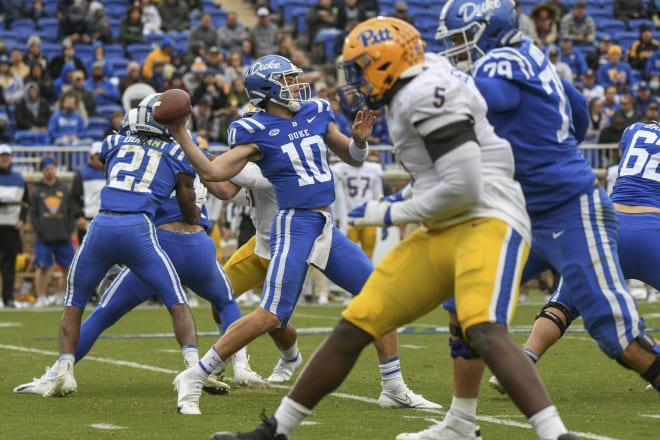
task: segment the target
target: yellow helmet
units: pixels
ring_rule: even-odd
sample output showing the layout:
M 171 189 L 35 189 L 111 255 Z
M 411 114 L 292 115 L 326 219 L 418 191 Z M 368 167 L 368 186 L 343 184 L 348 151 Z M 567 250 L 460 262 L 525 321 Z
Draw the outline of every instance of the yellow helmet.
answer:
M 348 104 L 351 110 L 358 110 L 355 99 L 348 98 L 347 94 L 354 94 L 359 93 L 363 98 L 360 104 L 364 105 L 364 97 L 369 108 L 381 108 L 384 94 L 400 79 L 414 76 L 422 71 L 424 59 L 424 43 L 417 29 L 407 22 L 396 18 L 378 16 L 365 21 L 357 25 L 348 35 L 345 40 L 342 54 L 343 62 L 341 66 L 344 72 L 346 82 L 343 91 L 339 94 L 350 101 L 342 100 L 344 105 Z

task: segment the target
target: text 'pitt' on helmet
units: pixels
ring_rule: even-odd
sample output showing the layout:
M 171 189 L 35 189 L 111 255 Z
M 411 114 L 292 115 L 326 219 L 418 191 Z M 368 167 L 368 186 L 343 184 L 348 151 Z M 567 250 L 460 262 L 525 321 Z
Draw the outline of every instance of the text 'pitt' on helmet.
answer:
M 441 41 L 442 47 L 438 54 L 448 57 L 451 62 L 463 70 L 469 70 L 477 59 L 494 48 L 510 45 L 520 41 L 519 20 L 514 0 L 448 0 L 443 7 L 440 14 L 438 28 L 435 39 Z
M 342 88 L 344 95 L 352 94 L 363 98 L 362 104 L 366 104 L 369 108 L 380 108 L 383 104 L 383 96 L 400 79 L 411 77 L 420 73 L 423 69 L 425 44 L 421 38 L 419 31 L 406 21 L 391 17 L 375 17 L 358 24 L 347 36 L 344 43 L 342 54 L 343 61 L 340 65 L 344 72 L 346 83 Z M 353 110 L 358 110 L 357 105 L 350 104 Z

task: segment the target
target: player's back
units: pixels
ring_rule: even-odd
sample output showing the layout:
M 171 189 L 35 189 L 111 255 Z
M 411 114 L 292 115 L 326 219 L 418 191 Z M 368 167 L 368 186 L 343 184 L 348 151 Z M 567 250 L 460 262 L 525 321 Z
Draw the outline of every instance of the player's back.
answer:
M 101 209 L 115 212 L 144 213 L 153 218 L 158 207 L 169 198 L 175 187 L 178 174 L 183 173 L 193 176 L 194 172 L 178 143 L 165 141 L 154 137 L 112 135 L 105 138 L 99 157 L 106 164 L 108 177 L 105 185 L 101 192 Z
M 622 152 L 622 158 L 619 164 L 617 177 L 611 197 L 612 202 L 626 205 L 654 207 L 660 209 L 660 173 L 657 168 L 660 161 L 660 147 L 657 143 L 660 138 L 660 126 L 655 123 L 647 124 L 637 123 L 628 127 L 623 133 L 620 144 Z
M 426 61 L 427 68 L 395 95 L 389 107 L 388 124 L 394 141 L 394 153 L 414 178 L 413 192 L 422 193 L 439 184 L 433 161 L 425 147 L 424 141 L 420 135 L 420 128 L 430 132 L 452 125 L 460 118 L 470 117 L 473 121 L 474 130 L 481 154 L 481 173 L 483 185 L 480 203 L 475 208 L 434 223 L 439 226 L 461 222 L 468 218 L 486 216 L 500 218 L 512 225 L 528 239 L 529 222 L 520 185 L 513 180 L 514 162 L 509 142 L 496 135 L 486 116 L 486 103 L 476 87 L 472 78 L 452 66 L 445 58 L 428 55 Z
M 314 99 L 303 104 L 301 108 L 291 119 L 260 112 L 233 122 L 230 126 L 228 134 L 230 147 L 253 143 L 259 146 L 263 158 L 256 162 L 265 177 L 274 185 L 279 209 L 299 208 L 306 209 L 328 206 L 334 201 L 334 184 L 328 160 L 328 150 L 325 140 L 329 124 L 334 121 L 334 115 L 327 100 Z
M 571 108 L 560 79 L 554 68 L 542 52 L 527 39 L 518 47 L 506 47 L 494 49 L 478 60 L 473 69 L 473 77 L 478 78 L 499 78 L 513 82 L 520 91 L 520 104 L 510 111 L 496 112 L 489 109 L 488 116 L 498 135 L 510 141 L 514 153 L 516 170 L 515 177 L 521 184 L 526 198 L 528 212 L 533 215 L 548 211 L 592 187 L 596 177 L 588 163 L 581 156 L 574 133 Z

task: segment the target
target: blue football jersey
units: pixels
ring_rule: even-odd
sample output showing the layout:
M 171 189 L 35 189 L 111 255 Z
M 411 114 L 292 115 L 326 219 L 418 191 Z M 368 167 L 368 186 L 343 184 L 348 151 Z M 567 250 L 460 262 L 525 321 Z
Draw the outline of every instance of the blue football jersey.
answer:
M 133 136 L 112 135 L 104 139 L 99 159 L 106 164 L 108 177 L 105 185 L 101 192 L 101 209 L 119 212 L 141 212 L 146 214 L 153 220 L 157 208 L 169 198 L 175 187 L 177 174 L 184 173 L 194 177 L 194 171 L 180 146 L 175 142 L 169 142 L 156 138 L 144 138 Z
M 560 79 L 554 68 L 540 50 L 527 38 L 519 47 L 506 47 L 494 49 L 478 60 L 473 69 L 473 77 L 498 78 L 513 82 L 520 90 L 521 102 L 517 108 L 506 112 L 496 112 L 489 110 L 488 117 L 498 135 L 511 143 L 515 159 L 515 179 L 519 181 L 525 195 L 528 213 L 533 216 L 548 211 L 593 187 L 596 177 L 591 168 L 578 149 L 572 122 L 571 108 Z
M 185 221 L 178 202 L 175 191 L 173 191 L 168 199 L 159 206 L 155 214 L 154 223 L 157 226 L 174 222 L 181 222 Z M 202 205 L 198 224 L 204 227 L 204 229 L 208 229 L 209 225 L 208 214 L 206 207 L 206 205 Z M 196 185 L 198 184 L 198 177 L 195 177 Z
M 619 164 L 617 177 L 611 198 L 613 202 L 622 204 L 660 208 L 660 147 L 658 143 L 660 139 L 660 126 L 654 123 L 650 124 L 637 123 L 628 127 L 623 133 L 620 143 L 622 158 Z
M 239 119 L 231 124 L 228 131 L 229 147 L 253 143 L 259 146 L 263 158 L 256 162 L 265 177 L 273 184 L 279 209 L 301 208 L 305 209 L 316 208 L 331 205 L 335 198 L 334 181 L 328 158 L 328 150 L 325 140 L 329 124 L 334 121 L 334 114 L 328 102 L 320 99 L 313 99 L 302 105 L 300 110 L 290 119 L 262 112 L 258 112 L 249 117 Z

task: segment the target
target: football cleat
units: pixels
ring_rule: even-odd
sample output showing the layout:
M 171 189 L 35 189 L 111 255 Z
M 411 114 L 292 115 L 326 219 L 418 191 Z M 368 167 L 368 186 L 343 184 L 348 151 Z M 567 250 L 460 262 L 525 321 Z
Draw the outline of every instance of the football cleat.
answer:
M 49 378 L 49 373 L 50 367 L 46 367 L 46 371 L 41 377 L 37 378 L 36 377 L 30 382 L 16 386 L 13 390 L 14 393 L 35 394 L 42 395 L 50 389 L 55 378 Z
M 473 423 L 465 421 L 452 417 L 448 422 L 446 421 L 434 425 L 422 431 L 414 433 L 404 433 L 397 435 L 396 440 L 482 440 L 480 432 L 480 428 Z
M 492 375 L 489 379 L 488 382 L 489 386 L 498 392 L 503 395 L 507 393 L 503 386 L 500 383 L 496 376 Z
M 52 381 L 51 386 L 43 393 L 43 397 L 64 397 L 76 392 L 77 390 L 77 384 L 73 372 L 73 367 L 65 370 L 60 370 L 57 375 Z
M 302 364 L 302 356 L 299 351 L 297 355 L 293 360 L 289 361 L 286 360 L 281 357 L 276 365 L 273 370 L 271 374 L 266 380 L 271 383 L 281 383 L 289 381 L 292 377 L 295 372 L 299 369 Z
M 561 435 L 556 439 L 559 440 L 580 440 L 580 439 L 577 435 L 570 433 L 566 433 Z
M 258 426 L 253 431 L 244 433 L 217 432 L 211 435 L 211 440 L 288 440 L 284 434 L 276 434 L 277 424 L 277 420 L 273 417 L 266 417 L 262 413 L 262 423 Z
M 199 403 L 205 379 L 201 374 L 196 371 L 197 366 L 193 366 L 177 375 L 173 382 L 173 387 L 178 394 L 177 403 L 177 409 L 178 413 L 186 415 L 197 415 L 201 414 L 199 407 Z
M 244 366 L 238 367 L 234 366 L 234 380 L 238 385 L 242 385 L 247 386 L 253 388 L 263 388 L 268 387 L 269 383 L 260 375 L 251 369 L 251 368 L 248 362 Z
M 378 399 L 378 404 L 383 408 L 408 408 L 434 410 L 441 409 L 441 405 L 432 402 L 415 393 L 406 387 L 403 391 L 397 393 L 393 393 L 383 390 Z
M 219 395 L 228 394 L 232 388 L 229 385 L 222 381 L 222 377 L 218 377 L 212 374 L 204 381 L 203 385 L 203 389 L 206 393 L 210 394 Z

